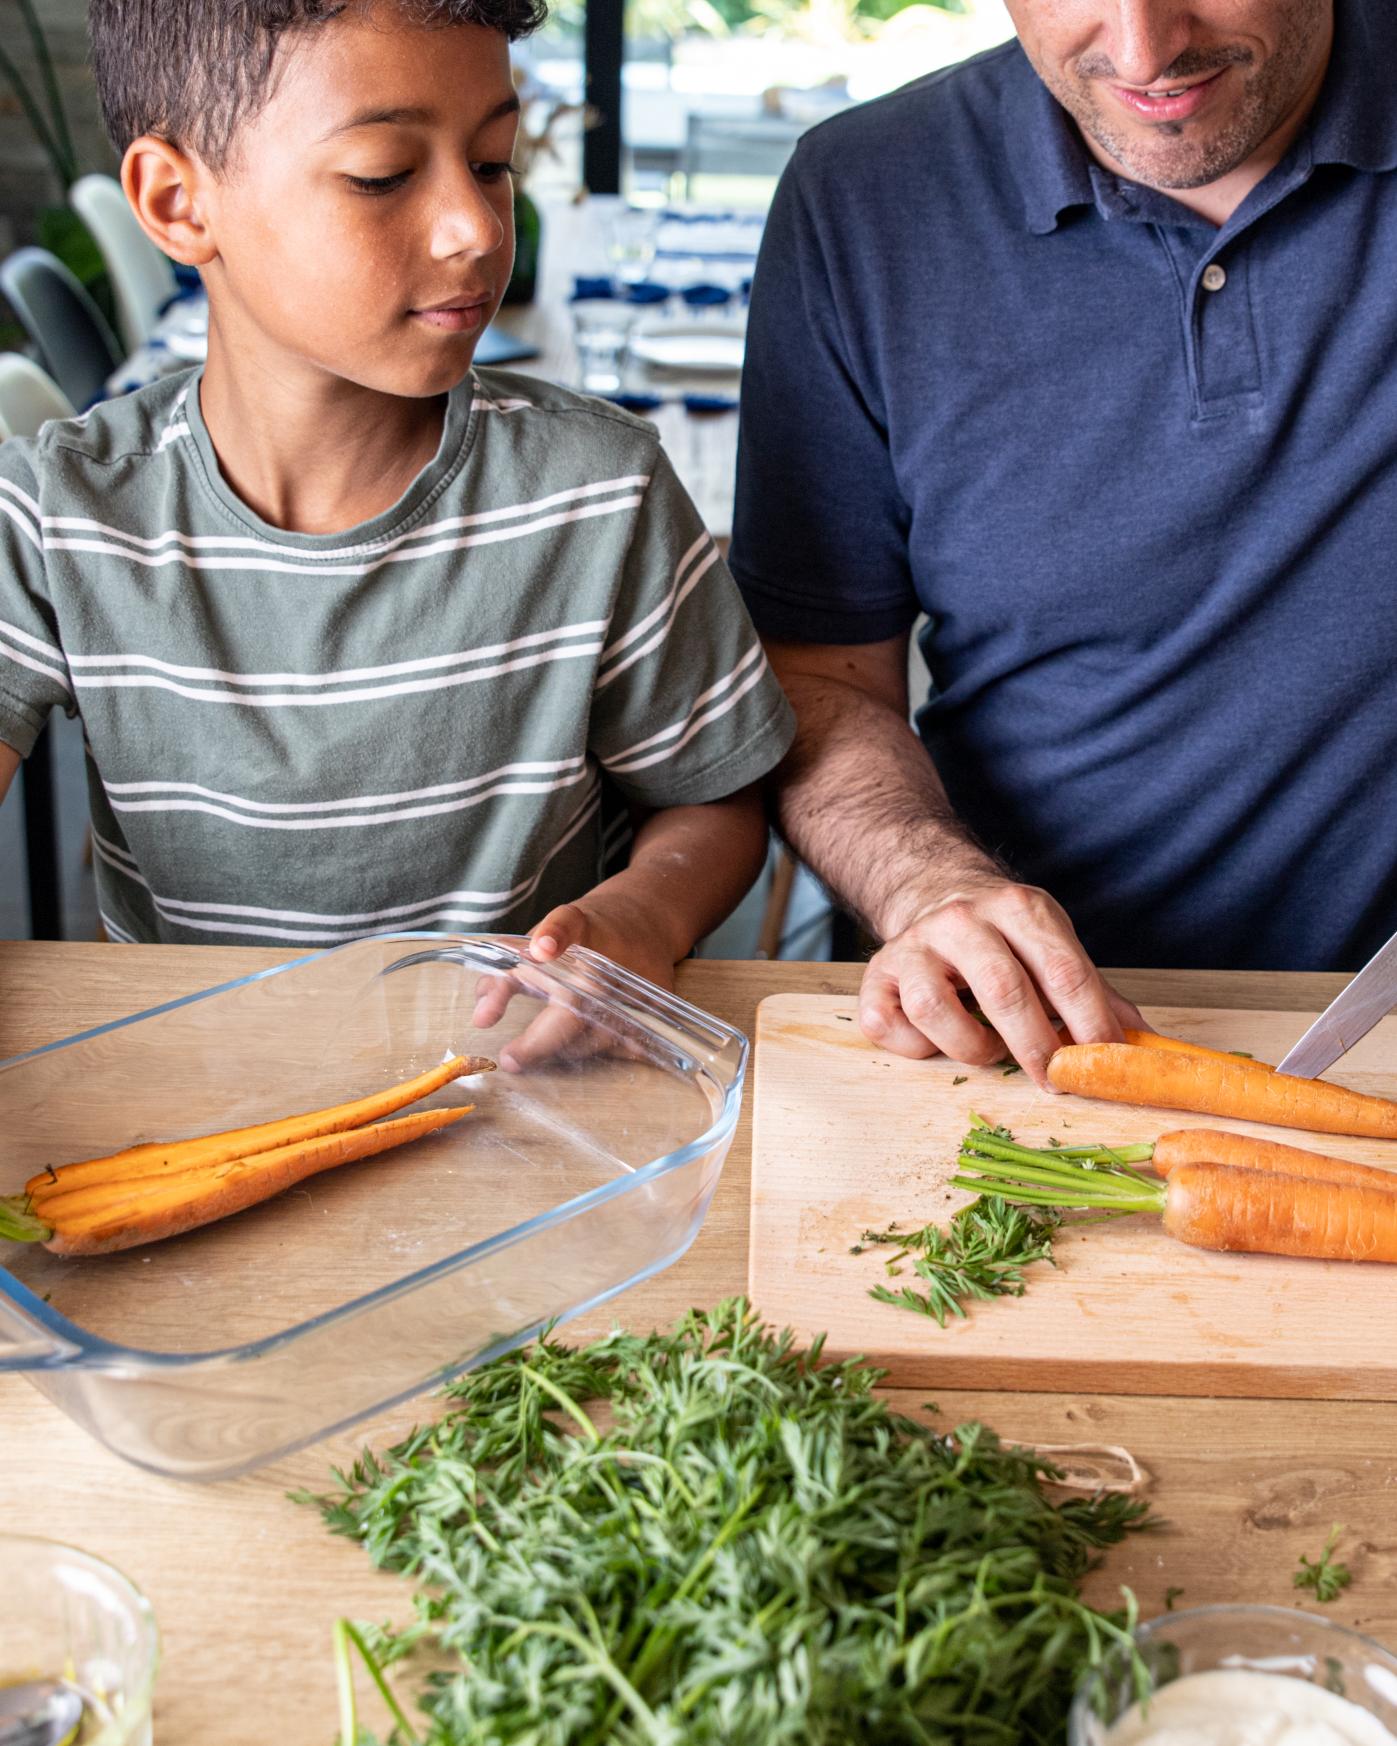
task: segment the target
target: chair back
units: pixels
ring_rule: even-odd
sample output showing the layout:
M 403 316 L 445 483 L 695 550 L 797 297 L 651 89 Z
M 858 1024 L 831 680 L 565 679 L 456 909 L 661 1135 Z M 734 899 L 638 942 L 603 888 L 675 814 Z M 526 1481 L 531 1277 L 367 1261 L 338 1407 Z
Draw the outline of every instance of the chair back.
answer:
M 74 409 L 52 378 L 35 363 L 17 353 L 0 353 L 0 439 L 11 436 L 36 437 L 44 422 L 74 417 Z
M 38 360 L 76 409 L 83 410 L 101 395 L 107 379 L 123 359 L 118 344 L 102 314 L 75 276 L 54 256 L 39 248 L 25 247 L 0 262 L 0 288 L 38 355 Z
M 97 243 L 113 287 L 119 333 L 127 353 L 134 352 L 149 338 L 164 305 L 177 289 L 173 266 L 143 232 L 118 181 L 108 175 L 96 173 L 81 177 L 69 191 L 69 201 Z

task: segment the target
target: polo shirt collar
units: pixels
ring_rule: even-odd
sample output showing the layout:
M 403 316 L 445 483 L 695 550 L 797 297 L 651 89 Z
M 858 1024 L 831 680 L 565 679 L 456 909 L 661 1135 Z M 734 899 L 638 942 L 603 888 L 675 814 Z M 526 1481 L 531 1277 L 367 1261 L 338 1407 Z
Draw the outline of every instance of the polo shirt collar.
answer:
M 1392 94 L 1392 69 L 1397 66 L 1397 4 L 1392 0 L 1335 0 L 1335 39 L 1329 69 L 1310 124 L 1312 163 L 1339 163 L 1364 171 L 1377 172 L 1397 169 L 1397 107 Z
M 1335 39 L 1328 72 L 1308 128 L 1311 163 L 1341 163 L 1366 172 L 1397 169 L 1397 103 L 1392 102 L 1390 81 L 1380 70 L 1397 66 L 1397 0 L 1335 0 Z M 1019 47 L 1017 75 L 1005 84 L 1004 141 L 1022 193 L 1027 227 L 1037 235 L 1054 231 L 1062 214 L 1073 207 L 1095 205 L 1110 217 L 1109 178 L 1092 174 L 1097 167 L 1074 122 L 1047 89 Z

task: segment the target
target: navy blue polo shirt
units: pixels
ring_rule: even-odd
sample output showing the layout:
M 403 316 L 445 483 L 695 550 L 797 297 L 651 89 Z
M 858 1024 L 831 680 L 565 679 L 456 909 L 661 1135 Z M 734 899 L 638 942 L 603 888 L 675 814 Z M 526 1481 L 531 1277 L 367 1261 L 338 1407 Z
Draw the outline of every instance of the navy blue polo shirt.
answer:
M 1287 155 L 1220 230 L 1164 195 L 1104 171 L 1014 42 L 829 121 L 803 138 L 772 205 L 754 288 L 744 382 L 733 566 L 760 631 L 776 639 L 849 644 L 893 638 L 927 612 L 923 646 L 934 684 L 917 722 L 954 806 L 983 843 L 1066 904 L 1090 953 L 1104 965 L 1356 968 L 1397 925 L 1397 0 L 1338 0 L 1335 49 L 1319 102 Z

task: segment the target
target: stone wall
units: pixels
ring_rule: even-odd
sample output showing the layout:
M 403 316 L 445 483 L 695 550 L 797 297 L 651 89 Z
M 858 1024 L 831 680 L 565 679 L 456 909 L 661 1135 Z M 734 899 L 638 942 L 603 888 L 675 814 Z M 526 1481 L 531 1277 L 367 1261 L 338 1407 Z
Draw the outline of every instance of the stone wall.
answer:
M 63 191 L 23 111 L 6 81 L 0 78 L 0 254 L 33 239 L 36 216 L 42 207 L 62 200 Z M 116 169 L 115 159 L 101 127 L 88 63 L 85 0 L 34 0 L 51 51 L 82 171 Z M 16 0 L 0 0 L 0 32 L 6 50 L 21 66 L 32 91 L 39 91 L 32 48 Z

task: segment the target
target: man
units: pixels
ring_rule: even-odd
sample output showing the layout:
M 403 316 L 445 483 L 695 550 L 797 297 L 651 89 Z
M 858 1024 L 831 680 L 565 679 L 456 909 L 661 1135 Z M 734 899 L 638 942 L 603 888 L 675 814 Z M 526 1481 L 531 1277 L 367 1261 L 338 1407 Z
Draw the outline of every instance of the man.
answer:
M 805 136 L 777 194 L 766 233 L 749 330 L 733 566 L 801 725 L 782 773 L 781 826 L 795 849 L 885 943 L 869 965 L 860 1002 L 863 1030 L 894 1052 L 986 1062 L 1006 1047 L 1042 1083 L 1056 1012 L 1076 1040 L 1112 1039 L 1132 1015 L 1093 963 L 1329 969 L 1359 965 L 1397 924 L 1397 104 L 1397 6 L 1390 0 L 1008 0 L 1018 40 L 839 117 Z M 933 684 L 914 733 L 907 727 L 907 637 L 918 612 Z M 966 987 L 996 1028 L 986 1032 L 959 998 Z

